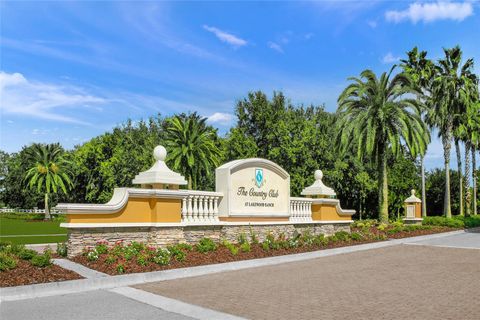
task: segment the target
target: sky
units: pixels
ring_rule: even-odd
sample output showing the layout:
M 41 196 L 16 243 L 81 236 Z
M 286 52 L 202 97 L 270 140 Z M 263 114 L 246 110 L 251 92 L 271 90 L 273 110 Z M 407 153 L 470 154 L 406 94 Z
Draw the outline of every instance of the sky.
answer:
M 111 129 L 129 119 L 136 121 L 159 113 L 165 116 L 180 112 L 197 111 L 223 134 L 235 123 L 234 108 L 237 101 L 245 97 L 249 91 L 262 90 L 271 96 L 274 90 L 282 91 L 296 105 L 324 104 L 327 111 L 335 112 L 337 96 L 348 83 L 347 77 L 356 76 L 367 67 L 378 73 L 387 71 L 415 46 L 428 51 L 428 57 L 435 59 L 442 58 L 442 47 L 461 46 L 465 56 L 480 61 L 480 43 L 478 35 L 480 24 L 480 1 L 390 1 L 232 2 L 142 2 L 88 1 L 34 2 L 1 0 L 0 5 L 0 150 L 15 152 L 31 142 L 58 142 L 69 149 Z M 444 166 L 442 146 L 435 133 L 426 158 L 427 169 Z M 457 166 L 452 148 L 452 167 Z

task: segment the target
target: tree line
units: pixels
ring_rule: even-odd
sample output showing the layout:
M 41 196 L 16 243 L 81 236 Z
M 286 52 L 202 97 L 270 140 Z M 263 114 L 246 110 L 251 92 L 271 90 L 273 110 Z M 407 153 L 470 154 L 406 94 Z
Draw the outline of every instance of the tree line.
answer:
M 459 47 L 444 50 L 445 56 L 437 61 L 427 60 L 427 53 L 414 47 L 400 64 L 378 76 L 370 70 L 363 71 L 359 77 L 349 78 L 349 84 L 339 96 L 337 112 L 329 113 L 321 106 L 294 105 L 282 92 L 274 92 L 271 98 L 261 91 L 250 92 L 235 105 L 236 124 L 223 137 L 196 112 L 164 117 L 160 114 L 135 123 L 131 120 L 70 150 L 65 150 L 58 144 L 48 145 L 34 144 L 24 147 L 17 153 L 1 153 L 0 202 L 11 207 L 43 207 L 48 200 L 52 205 L 59 201 L 96 203 L 109 201 L 114 187 L 129 187 L 134 176 L 153 165 L 152 149 L 160 143 L 168 149 L 167 162 L 171 168 L 182 173 L 187 178 L 188 188 L 214 190 L 214 169 L 222 163 L 238 158 L 261 157 L 276 162 L 291 174 L 291 195 L 299 195 L 302 189 L 313 182 L 313 171 L 323 169 L 326 183 L 332 186 L 345 207 L 355 208 L 361 217 L 377 217 L 385 221 L 402 213 L 404 200 L 413 188 L 420 190 L 426 203 L 423 215 L 476 214 L 478 209 L 476 178 L 476 154 L 479 150 L 480 112 L 478 78 L 473 71 L 473 59 L 462 60 L 462 53 Z M 423 163 L 434 127 L 439 132 L 444 148 L 444 169 L 425 172 Z M 459 166 L 457 171 L 450 171 L 450 150 L 453 143 L 456 149 Z M 463 171 L 459 144 L 464 144 L 465 148 Z

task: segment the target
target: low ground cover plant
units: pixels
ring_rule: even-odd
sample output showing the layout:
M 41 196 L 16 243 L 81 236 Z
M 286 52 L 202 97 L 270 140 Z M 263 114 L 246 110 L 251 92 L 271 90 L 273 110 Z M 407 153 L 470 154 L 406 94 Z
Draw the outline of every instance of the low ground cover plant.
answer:
M 389 224 L 382 225 L 374 220 L 355 222 L 351 233 L 344 231 L 339 231 L 329 236 L 322 234 L 315 234 L 309 229 L 297 232 L 290 236 L 280 233 L 268 232 L 261 240 L 252 230 L 247 234 L 241 233 L 234 242 L 229 239 L 222 239 L 218 242 L 208 238 L 202 238 L 196 245 L 191 245 L 182 243 L 160 248 L 151 247 L 144 243 L 134 242 L 127 244 L 119 242 L 112 245 L 105 242 L 99 242 L 94 247 L 86 248 L 81 256 L 74 258 L 75 261 L 86 264 L 90 267 L 113 274 L 159 270 L 178 267 L 224 262 L 315 250 L 368 242 L 379 241 L 388 239 L 451 230 L 447 227 L 427 225 L 405 225 L 400 221 L 395 221 Z
M 32 266 L 43 268 L 52 265 L 51 252 L 50 250 L 47 250 L 42 254 L 37 253 L 36 251 L 31 249 L 27 249 L 24 245 L 17 244 L 13 244 L 8 242 L 0 242 L 0 272 L 15 269 L 19 264 L 19 260 L 28 261 Z

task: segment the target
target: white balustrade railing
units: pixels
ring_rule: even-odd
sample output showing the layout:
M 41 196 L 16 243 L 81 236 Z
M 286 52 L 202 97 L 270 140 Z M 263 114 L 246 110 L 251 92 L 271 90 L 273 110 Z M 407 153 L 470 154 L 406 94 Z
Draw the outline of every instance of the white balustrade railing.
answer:
M 0 213 L 28 213 L 45 214 L 45 209 L 40 209 L 36 208 L 30 209 L 14 208 L 2 207 L 4 208 L 0 208 Z M 64 213 L 63 211 L 55 209 L 56 208 L 51 208 L 50 210 L 50 214 L 60 214 Z
M 308 222 L 312 221 L 312 212 L 311 208 L 313 200 L 308 198 L 304 198 L 290 197 L 290 221 L 295 222 Z
M 192 191 L 188 190 L 188 195 L 182 199 L 182 209 L 181 213 L 182 217 L 182 222 L 189 223 L 212 223 L 219 222 L 218 213 L 218 205 L 220 200 L 222 196 L 222 193 L 203 191 Z

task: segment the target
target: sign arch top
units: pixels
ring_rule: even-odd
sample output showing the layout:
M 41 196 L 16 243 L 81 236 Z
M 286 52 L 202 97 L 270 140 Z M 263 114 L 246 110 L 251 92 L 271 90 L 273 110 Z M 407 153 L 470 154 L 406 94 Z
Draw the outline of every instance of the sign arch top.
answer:
M 290 175 L 281 167 L 277 164 L 269 160 L 260 158 L 243 159 L 234 160 L 224 164 L 216 169 L 216 191 L 225 194 L 219 208 L 219 217 L 289 217 L 290 187 Z

